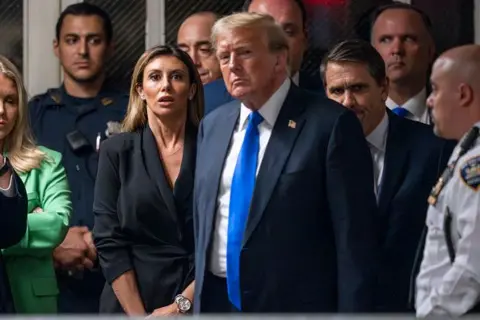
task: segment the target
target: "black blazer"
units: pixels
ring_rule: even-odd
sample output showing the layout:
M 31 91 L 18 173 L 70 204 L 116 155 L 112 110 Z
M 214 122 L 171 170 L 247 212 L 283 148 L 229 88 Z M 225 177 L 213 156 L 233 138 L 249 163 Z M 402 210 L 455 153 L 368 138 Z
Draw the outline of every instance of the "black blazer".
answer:
M 196 149 L 196 128 L 187 127 L 181 169 L 172 192 L 164 172 L 155 140 L 150 129 L 146 128 L 137 132 L 122 134 L 109 139 L 101 145 L 98 171 L 95 189 L 94 205 L 95 223 L 93 233 L 101 267 L 107 281 L 100 302 L 100 311 L 109 313 L 122 312 L 110 284 L 118 277 L 129 270 L 134 270 L 141 297 L 147 312 L 172 303 L 175 295 L 180 293 L 193 279 L 193 238 L 192 195 Z
M 376 310 L 383 313 L 394 312 L 413 312 L 408 306 L 408 299 L 410 279 L 417 249 L 425 223 L 428 205 L 427 198 L 433 186 L 447 164 L 448 160 L 455 145 L 454 142 L 441 139 L 435 136 L 431 126 L 399 117 L 387 109 L 389 124 L 383 175 L 380 187 L 379 202 L 379 238 L 382 248 L 376 304 Z
M 373 192 L 373 175 L 371 157 L 359 122 L 354 113 L 332 101 L 297 87 L 293 83 L 276 121 L 258 175 L 244 238 L 240 261 L 242 311 L 250 312 L 351 312 L 372 311 L 377 248 L 374 223 L 376 204 Z M 197 163 L 194 192 L 194 211 L 196 246 L 196 284 L 194 310 L 199 313 L 202 309 L 203 291 L 212 277 L 204 277 L 208 271 L 220 179 L 231 138 L 239 116 L 240 102 L 234 101 L 211 112 L 203 121 L 199 130 Z
M 15 196 L 11 197 L 6 197 L 0 191 L 0 248 L 6 248 L 19 242 L 25 234 L 27 226 L 27 216 L 28 212 L 27 208 L 28 204 L 25 188 L 20 178 L 14 173 L 15 185 Z M 2 257 L 0 252 L 0 313 L 13 313 L 14 311 L 10 288 L 4 266 Z

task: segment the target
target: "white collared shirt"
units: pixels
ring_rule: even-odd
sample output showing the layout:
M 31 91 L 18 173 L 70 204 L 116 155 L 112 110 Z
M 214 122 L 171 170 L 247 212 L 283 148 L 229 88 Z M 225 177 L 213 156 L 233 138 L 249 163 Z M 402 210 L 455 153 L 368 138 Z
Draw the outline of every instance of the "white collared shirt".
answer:
M 230 195 L 231 185 L 238 157 L 242 146 L 248 123 L 248 117 L 252 111 L 242 103 L 240 109 L 239 119 L 236 127 L 233 133 L 222 174 L 218 193 L 214 235 L 210 260 L 210 271 L 214 274 L 220 277 L 226 277 L 226 259 Z M 291 85 L 291 81 L 288 77 L 279 88 L 270 98 L 258 111 L 264 120 L 258 125 L 259 135 L 259 150 L 257 166 L 257 175 L 264 156 L 266 148 L 279 113 L 282 106 L 285 100 Z
M 393 101 L 390 97 L 386 100 L 386 104 L 388 108 L 392 110 L 397 107 L 401 107 L 409 111 L 412 114 L 405 118 L 412 120 L 420 122 L 426 124 L 431 124 L 431 120 L 426 103 L 426 88 L 423 88 L 419 93 L 411 98 L 406 102 L 402 106 Z
M 291 78 L 291 79 L 296 86 L 299 86 L 299 76 L 300 78 L 299 72 L 295 73 Z
M 372 156 L 374 173 L 374 190 L 378 200 L 378 191 L 382 180 L 384 165 L 386 149 L 389 121 L 387 113 L 385 111 L 384 117 L 374 130 L 366 137 L 370 150 Z
M 458 317 L 466 313 L 480 301 L 480 191 L 477 187 L 479 177 L 480 155 L 480 139 L 476 140 L 475 146 L 458 159 L 451 179 L 447 181 L 437 198 L 437 202 L 428 208 L 426 223 L 428 228 L 422 262 L 416 281 L 416 313 L 419 318 L 434 316 Z M 455 260 L 451 264 L 446 240 L 445 227 L 445 222 L 447 211 L 452 215 L 450 232 L 455 254 Z M 460 142 L 454 150 L 448 164 L 453 163 L 458 156 Z M 480 122 L 475 125 L 480 128 Z

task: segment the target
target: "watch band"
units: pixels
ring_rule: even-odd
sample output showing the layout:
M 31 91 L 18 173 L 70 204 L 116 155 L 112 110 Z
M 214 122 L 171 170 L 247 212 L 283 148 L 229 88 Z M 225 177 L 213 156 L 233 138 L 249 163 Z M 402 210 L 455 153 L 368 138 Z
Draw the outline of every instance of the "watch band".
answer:
M 1 177 L 7 173 L 11 167 L 9 162 L 8 158 L 4 158 L 4 163 L 2 167 L 0 169 L 0 177 Z

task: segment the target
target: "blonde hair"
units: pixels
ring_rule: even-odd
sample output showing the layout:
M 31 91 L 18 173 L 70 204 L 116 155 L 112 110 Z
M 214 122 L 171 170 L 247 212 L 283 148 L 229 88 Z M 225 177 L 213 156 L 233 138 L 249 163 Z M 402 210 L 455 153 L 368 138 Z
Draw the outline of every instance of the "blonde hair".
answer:
M 269 15 L 250 12 L 243 12 L 225 16 L 217 21 L 212 28 L 211 39 L 212 44 L 216 49 L 217 43 L 217 39 L 220 34 L 237 29 L 257 29 L 265 31 L 268 39 L 268 45 L 271 52 L 277 52 L 289 49 L 288 43 L 286 35 L 281 26 L 276 23 L 273 17 Z
M 15 171 L 22 173 L 28 172 L 35 168 L 39 168 L 42 161 L 46 159 L 46 154 L 39 149 L 34 141 L 33 137 L 30 130 L 28 115 L 28 106 L 26 90 L 20 73 L 13 63 L 5 57 L 0 55 L 0 73 L 15 83 L 18 96 L 18 112 L 14 127 L 10 133 L 5 138 L 3 147 L 8 153 L 8 157 L 11 164 Z
M 197 128 L 204 113 L 204 101 L 203 86 L 199 75 L 194 63 L 188 54 L 174 46 L 166 45 L 159 45 L 148 50 L 140 57 L 135 66 L 132 77 L 128 108 L 127 113 L 122 123 L 122 132 L 132 132 L 144 127 L 147 123 L 147 111 L 146 102 L 141 99 L 137 90 L 139 86 L 142 86 L 145 67 L 155 59 L 161 56 L 174 56 L 184 63 L 187 67 L 190 81 L 190 85 L 196 85 L 195 95 L 188 102 L 187 121 Z

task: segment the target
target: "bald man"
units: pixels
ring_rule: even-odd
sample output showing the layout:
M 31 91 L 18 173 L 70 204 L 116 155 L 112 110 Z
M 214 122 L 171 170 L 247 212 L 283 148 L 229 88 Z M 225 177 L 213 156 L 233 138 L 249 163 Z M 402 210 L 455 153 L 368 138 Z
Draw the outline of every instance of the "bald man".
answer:
M 324 88 L 319 74 L 311 75 L 305 72 L 300 71 L 304 55 L 308 46 L 308 42 L 306 21 L 307 17 L 306 10 L 302 0 L 246 0 L 244 4 L 244 10 L 250 12 L 256 12 L 271 15 L 282 28 L 287 36 L 289 47 L 289 56 L 290 74 L 294 83 L 302 88 L 319 93 L 324 94 Z
M 441 315 L 455 317 L 478 310 L 477 304 L 480 297 L 480 143 L 479 139 L 480 117 L 480 82 L 478 78 L 480 71 L 480 45 L 469 45 L 452 49 L 444 53 L 435 61 L 431 75 L 432 91 L 426 102 L 432 110 L 434 125 L 434 131 L 438 136 L 459 141 L 449 161 L 449 165 L 433 189 L 428 200 L 429 206 L 426 224 L 428 228 L 422 263 L 416 284 L 416 311 L 418 317 L 437 316 Z
M 212 12 L 199 12 L 188 17 L 182 24 L 179 29 L 177 36 L 177 43 L 178 47 L 189 54 L 198 70 L 201 80 L 204 85 L 213 81 L 214 80 L 221 78 L 221 75 L 219 63 L 214 53 L 210 39 L 211 29 L 217 19 L 217 15 Z

